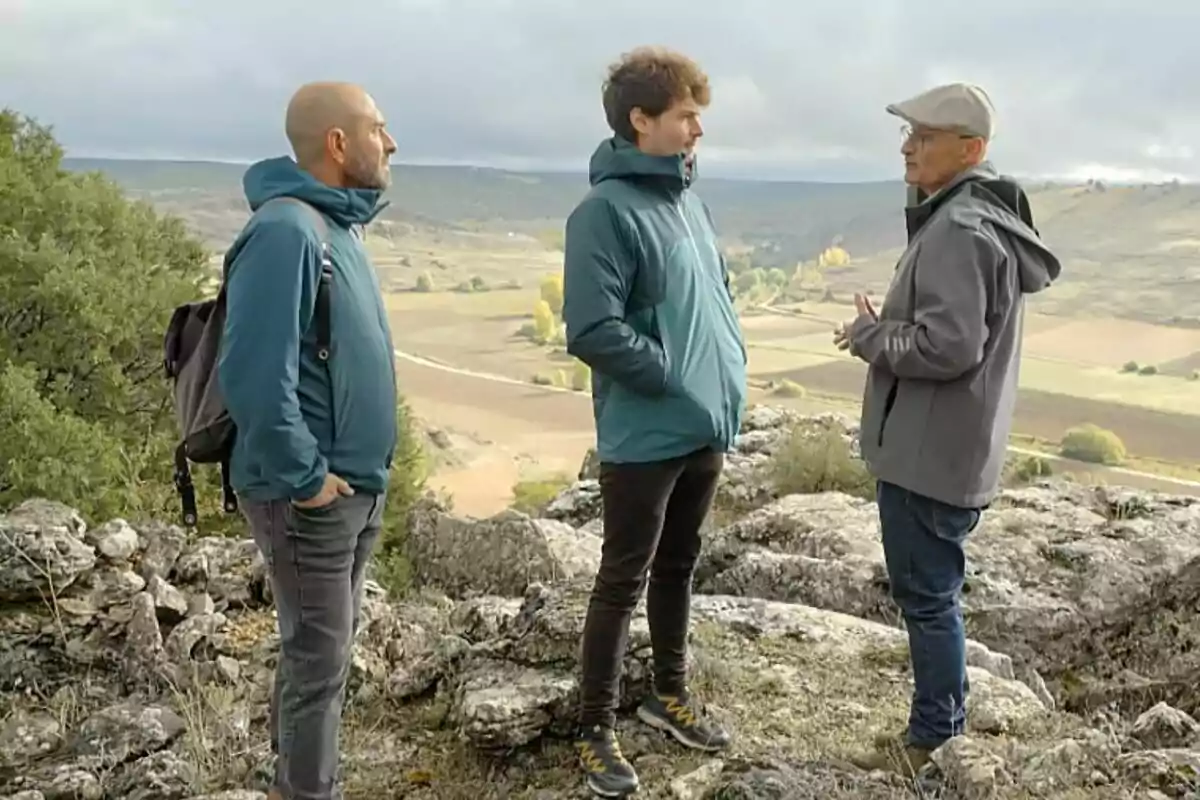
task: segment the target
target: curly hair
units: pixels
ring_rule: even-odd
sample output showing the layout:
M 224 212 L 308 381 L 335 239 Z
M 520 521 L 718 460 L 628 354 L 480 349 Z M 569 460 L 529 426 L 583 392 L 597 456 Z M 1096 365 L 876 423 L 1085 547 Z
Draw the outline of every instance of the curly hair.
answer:
M 637 48 L 623 55 L 619 61 L 610 66 L 603 88 L 603 103 L 608 123 L 614 133 L 630 141 L 636 141 L 636 134 L 630 121 L 630 112 L 638 107 L 649 117 L 657 117 L 677 102 L 691 99 L 703 107 L 709 105 L 711 94 L 708 77 L 695 61 L 682 54 L 664 47 L 647 47 Z

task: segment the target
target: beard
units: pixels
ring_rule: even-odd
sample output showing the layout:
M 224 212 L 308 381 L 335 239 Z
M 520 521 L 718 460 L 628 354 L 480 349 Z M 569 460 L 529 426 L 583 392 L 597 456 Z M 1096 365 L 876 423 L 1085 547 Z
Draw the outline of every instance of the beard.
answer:
M 380 161 L 375 157 L 359 152 L 354 159 L 347 162 L 345 172 L 347 184 L 353 188 L 358 188 L 376 190 L 385 190 L 390 186 L 391 180 L 390 167 L 386 160 Z

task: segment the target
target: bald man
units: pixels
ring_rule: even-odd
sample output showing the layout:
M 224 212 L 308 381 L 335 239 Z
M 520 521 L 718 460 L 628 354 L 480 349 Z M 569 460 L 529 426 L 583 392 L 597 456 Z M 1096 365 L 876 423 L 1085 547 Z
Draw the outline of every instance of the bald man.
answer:
M 250 167 L 243 178 L 245 194 L 253 214 L 226 257 L 226 320 L 218 369 L 221 391 L 238 433 L 230 463 L 231 483 L 269 570 L 281 641 L 270 719 L 276 765 L 271 800 L 328 800 L 341 796 L 336 784 L 342 704 L 353 636 L 357 627 L 365 566 L 379 533 L 396 436 L 396 389 L 391 336 L 378 282 L 360 232 L 384 207 L 380 197 L 390 182 L 389 158 L 397 147 L 371 97 L 358 86 L 323 82 L 300 88 L 287 108 L 286 131 L 296 157 L 269 158 Z

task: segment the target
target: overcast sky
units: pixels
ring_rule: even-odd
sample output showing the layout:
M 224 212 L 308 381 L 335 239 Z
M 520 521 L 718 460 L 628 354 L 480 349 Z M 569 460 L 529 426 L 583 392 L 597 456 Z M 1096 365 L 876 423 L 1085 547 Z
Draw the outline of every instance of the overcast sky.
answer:
M 700 163 L 709 174 L 830 180 L 898 178 L 899 122 L 882 108 L 937 82 L 973 80 L 987 88 L 999 110 L 993 158 L 1003 170 L 1022 175 L 1200 179 L 1200 49 L 1196 45 L 1200 6 L 1195 0 L 1004 0 L 992 4 L 945 0 L 651 0 L 180 0 L 0 0 L 0 103 L 49 123 L 72 155 L 207 158 L 245 161 L 284 152 L 283 111 L 291 91 L 309 79 L 359 81 L 374 95 L 399 143 L 398 161 L 470 163 L 518 168 L 583 169 L 594 146 L 607 132 L 599 98 L 604 69 L 620 53 L 640 43 L 668 44 L 700 59 L 714 83 Z

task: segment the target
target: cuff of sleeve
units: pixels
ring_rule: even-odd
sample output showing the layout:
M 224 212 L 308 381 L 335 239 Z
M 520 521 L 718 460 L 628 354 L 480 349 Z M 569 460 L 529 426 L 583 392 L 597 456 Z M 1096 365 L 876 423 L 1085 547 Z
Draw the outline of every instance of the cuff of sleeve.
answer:
M 322 490 L 327 474 L 327 468 L 322 457 L 321 462 L 315 472 L 314 477 L 305 483 L 293 489 L 292 494 L 292 500 L 302 502 L 309 500 L 316 496 Z
M 850 325 L 848 329 L 848 337 L 852 340 L 858 339 L 867 329 L 872 327 L 877 324 L 877 320 L 868 314 L 861 314 Z

